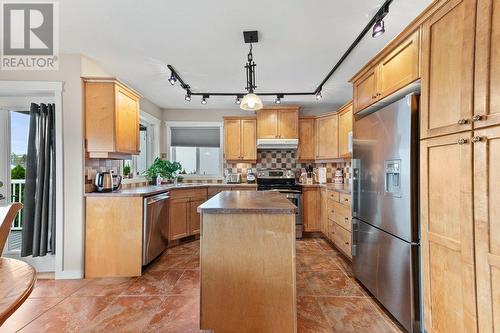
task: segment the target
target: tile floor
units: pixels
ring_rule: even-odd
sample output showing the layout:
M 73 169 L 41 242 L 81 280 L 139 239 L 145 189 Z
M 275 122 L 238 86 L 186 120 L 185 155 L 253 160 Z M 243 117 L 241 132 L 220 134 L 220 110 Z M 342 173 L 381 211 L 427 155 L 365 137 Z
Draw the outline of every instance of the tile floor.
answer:
M 148 267 L 141 278 L 117 278 L 70 280 L 39 280 L 29 298 L 0 328 L 0 332 L 175 332 L 183 333 L 199 332 L 199 242 L 196 241 L 170 249 Z M 349 264 L 328 243 L 320 239 L 297 240 L 297 277 L 298 333 L 344 332 L 401 332 L 398 328 L 359 284 L 353 279 Z

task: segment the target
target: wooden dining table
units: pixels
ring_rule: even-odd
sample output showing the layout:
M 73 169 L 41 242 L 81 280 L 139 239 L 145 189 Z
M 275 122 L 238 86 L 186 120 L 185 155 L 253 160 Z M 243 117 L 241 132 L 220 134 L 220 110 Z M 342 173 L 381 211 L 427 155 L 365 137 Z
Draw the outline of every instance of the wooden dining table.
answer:
M 28 297 L 32 291 L 36 280 L 36 271 L 31 265 L 19 260 L 8 258 L 0 257 L 0 326 L 4 323 L 6 319 L 14 313 L 24 302 Z

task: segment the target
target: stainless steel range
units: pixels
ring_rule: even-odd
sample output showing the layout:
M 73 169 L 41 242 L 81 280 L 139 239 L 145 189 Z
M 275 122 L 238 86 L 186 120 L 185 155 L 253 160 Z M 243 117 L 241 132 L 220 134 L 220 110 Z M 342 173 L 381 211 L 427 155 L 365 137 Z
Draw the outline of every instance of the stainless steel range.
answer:
M 303 224 L 302 187 L 301 185 L 296 184 L 294 171 L 289 169 L 259 169 L 257 172 L 257 191 L 277 191 L 288 197 L 286 198 L 299 208 L 296 214 L 296 238 L 298 239 L 302 238 Z

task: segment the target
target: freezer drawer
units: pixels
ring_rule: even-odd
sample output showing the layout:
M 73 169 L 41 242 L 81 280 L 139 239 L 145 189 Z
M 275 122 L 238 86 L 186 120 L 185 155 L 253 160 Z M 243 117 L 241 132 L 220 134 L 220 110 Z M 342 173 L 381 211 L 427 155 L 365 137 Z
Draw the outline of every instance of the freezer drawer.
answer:
M 418 294 L 418 245 L 413 245 L 389 234 L 362 221 L 353 219 L 353 268 L 355 276 L 400 323 L 410 332 L 417 332 L 419 317 Z

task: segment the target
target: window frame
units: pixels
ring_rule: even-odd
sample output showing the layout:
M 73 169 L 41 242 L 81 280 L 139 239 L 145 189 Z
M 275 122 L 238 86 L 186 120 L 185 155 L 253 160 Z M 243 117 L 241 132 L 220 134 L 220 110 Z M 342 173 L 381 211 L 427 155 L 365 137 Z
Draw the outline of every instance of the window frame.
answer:
M 204 122 L 186 121 L 165 121 L 166 135 L 165 134 L 166 147 L 166 151 L 167 159 L 173 159 L 171 155 L 171 141 L 172 127 L 218 127 L 219 129 L 220 140 L 219 153 L 219 171 L 218 175 L 182 175 L 183 178 L 188 179 L 223 179 L 224 160 L 223 156 L 224 148 L 224 131 L 223 122 L 214 122 L 208 121 Z M 196 160 L 196 164 L 197 172 L 199 172 L 199 164 L 200 160 L 199 149 L 201 147 L 197 147 Z

